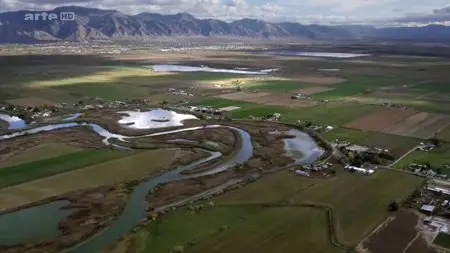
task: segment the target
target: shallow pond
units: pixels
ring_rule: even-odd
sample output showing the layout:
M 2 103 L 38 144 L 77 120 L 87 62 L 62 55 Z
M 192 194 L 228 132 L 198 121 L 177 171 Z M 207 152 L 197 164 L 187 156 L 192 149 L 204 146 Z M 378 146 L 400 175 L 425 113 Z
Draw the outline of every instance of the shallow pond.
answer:
M 26 122 L 22 119 L 16 116 L 12 116 L 4 114 L 0 114 L 0 120 L 7 122 L 9 124 L 8 129 L 12 130 L 17 129 L 21 129 L 26 127 Z
M 184 114 L 178 113 L 174 111 L 159 109 L 156 109 L 148 111 L 143 112 L 137 111 L 124 111 L 118 112 L 122 114 L 127 114 L 127 116 L 123 116 L 121 120 L 118 121 L 119 124 L 126 124 L 128 128 L 141 129 L 148 129 L 163 128 L 179 126 L 183 126 L 182 121 L 190 119 L 199 119 L 193 115 L 188 114 Z
M 59 222 L 72 211 L 68 209 L 60 209 L 65 206 L 66 206 L 71 202 L 67 201 L 56 201 L 46 204 L 40 205 L 1 215 L 0 216 L 0 245 L 13 245 L 30 241 L 40 240 L 54 237 L 60 234 L 58 227 Z
M 264 52 L 264 54 L 276 55 L 289 56 L 296 56 L 315 57 L 336 58 L 351 58 L 364 57 L 371 56 L 371 54 L 353 53 L 346 53 L 326 52 L 315 52 L 295 51 L 270 51 L 268 52 Z
M 288 156 L 289 156 L 296 160 L 296 164 L 310 164 L 316 161 L 323 155 L 324 151 L 320 146 L 318 146 L 314 139 L 306 133 L 300 131 L 295 129 L 292 129 L 284 133 L 295 136 L 295 138 L 290 138 L 284 139 L 285 147 Z
M 159 72 L 204 72 L 225 73 L 242 74 L 261 75 L 265 75 L 271 72 L 273 72 L 277 70 L 275 69 L 266 69 L 253 71 L 247 70 L 243 70 L 238 68 L 232 69 L 226 69 L 212 68 L 204 66 L 199 67 L 180 65 L 171 65 L 165 64 L 167 65 L 154 65 L 150 66 L 154 71 Z

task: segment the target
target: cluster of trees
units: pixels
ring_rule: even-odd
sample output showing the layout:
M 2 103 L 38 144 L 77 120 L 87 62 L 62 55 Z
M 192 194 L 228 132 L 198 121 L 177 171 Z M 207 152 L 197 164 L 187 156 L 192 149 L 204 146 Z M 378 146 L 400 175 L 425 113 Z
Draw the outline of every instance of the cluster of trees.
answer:
M 435 136 L 429 139 L 428 141 L 432 144 L 437 147 L 439 147 L 440 143 L 440 141 L 437 137 L 435 133 Z
M 378 164 L 378 165 L 383 163 L 383 160 L 395 160 L 394 156 L 388 153 L 381 152 L 381 153 L 359 152 L 350 151 L 344 147 L 341 147 L 340 149 L 342 153 L 348 157 L 350 165 L 354 166 L 359 167 L 366 163 L 374 164 Z
M 391 202 L 388 206 L 388 211 L 393 212 L 397 211 L 399 208 L 399 204 L 395 201 Z

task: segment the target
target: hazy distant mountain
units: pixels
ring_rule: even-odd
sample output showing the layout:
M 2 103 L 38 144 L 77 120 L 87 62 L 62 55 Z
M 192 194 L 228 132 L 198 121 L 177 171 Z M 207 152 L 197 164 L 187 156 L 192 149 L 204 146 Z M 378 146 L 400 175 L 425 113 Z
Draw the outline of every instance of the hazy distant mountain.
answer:
M 62 12 L 76 12 L 76 19 L 72 21 L 49 20 L 31 21 L 24 21 L 25 13 L 39 13 L 41 12 L 23 11 L 9 12 L 0 14 L 0 43 L 27 43 L 64 40 L 71 41 L 116 40 L 143 40 L 157 36 L 218 36 L 262 38 L 294 38 L 331 41 L 354 40 L 376 40 L 432 42 L 450 42 L 450 27 L 444 26 L 433 26 L 409 28 L 387 28 L 379 29 L 369 26 L 339 26 L 305 25 L 287 22 L 275 23 L 254 19 L 242 19 L 229 23 L 214 19 L 198 19 L 187 13 L 181 13 L 173 15 L 164 15 L 152 13 L 143 13 L 133 16 L 124 14 L 115 10 L 105 10 L 75 6 L 63 6 L 55 9 L 51 12 L 58 14 Z

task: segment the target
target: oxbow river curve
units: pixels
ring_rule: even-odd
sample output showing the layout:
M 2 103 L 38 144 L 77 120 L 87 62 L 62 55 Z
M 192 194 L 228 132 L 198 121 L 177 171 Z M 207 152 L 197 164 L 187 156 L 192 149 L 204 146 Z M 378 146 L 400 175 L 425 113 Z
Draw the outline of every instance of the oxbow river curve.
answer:
M 128 233 L 146 217 L 146 209 L 143 204 L 148 193 L 159 184 L 164 183 L 210 175 L 224 171 L 237 165 L 248 161 L 253 156 L 253 147 L 250 134 L 242 129 L 233 126 L 217 125 L 210 125 L 159 132 L 140 136 L 128 136 L 112 133 L 99 125 L 90 123 L 85 123 L 67 122 L 67 118 L 65 123 L 43 126 L 3 135 L 0 136 L 0 141 L 26 135 L 37 134 L 54 130 L 79 126 L 86 126 L 97 134 L 102 137 L 104 145 L 113 145 L 118 148 L 125 148 L 119 145 L 114 145 L 109 142 L 110 139 L 116 139 L 123 142 L 135 138 L 165 135 L 187 131 L 194 131 L 206 128 L 228 128 L 238 133 L 242 143 L 237 152 L 234 152 L 234 156 L 213 167 L 206 171 L 188 175 L 180 172 L 194 168 L 204 163 L 221 156 L 221 152 L 210 152 L 210 156 L 187 165 L 178 167 L 159 176 L 143 182 L 134 188 L 125 207 L 122 212 L 112 224 L 95 236 L 66 251 L 74 253 L 99 252 L 112 243 Z M 285 145 L 286 153 L 290 156 L 294 156 L 296 164 L 305 163 L 311 163 L 318 159 L 323 153 L 323 151 L 310 136 L 301 132 L 298 131 L 290 133 L 295 135 L 295 138 L 285 140 Z M 35 210 L 41 208 L 41 205 L 32 207 L 5 214 L 0 217 L 0 226 L 6 225 L 1 223 L 8 223 L 12 225 L 9 216 L 13 220 L 18 217 L 17 212 L 27 213 L 32 214 L 34 220 L 39 220 L 44 213 Z M 48 220 L 48 212 L 53 212 L 56 220 L 52 224 L 57 224 L 62 217 L 59 215 L 61 204 L 60 202 L 46 204 L 46 216 Z M 295 158 L 295 152 L 300 152 L 303 154 L 299 158 Z

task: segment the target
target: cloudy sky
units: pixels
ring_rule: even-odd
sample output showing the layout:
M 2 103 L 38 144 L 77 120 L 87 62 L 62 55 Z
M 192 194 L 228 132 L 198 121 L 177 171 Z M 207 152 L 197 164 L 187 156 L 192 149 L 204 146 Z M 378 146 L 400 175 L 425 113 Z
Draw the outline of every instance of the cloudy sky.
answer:
M 304 23 L 337 24 L 354 24 L 397 25 L 415 25 L 438 24 L 450 25 L 450 5 L 449 0 L 0 0 L 0 12 L 22 9 L 48 10 L 61 5 L 79 5 L 99 8 L 116 9 L 128 14 L 136 14 L 142 12 L 150 12 L 169 13 L 188 12 L 199 18 L 218 18 L 228 21 L 246 17 L 251 18 L 256 18 L 274 21 L 292 21 Z

